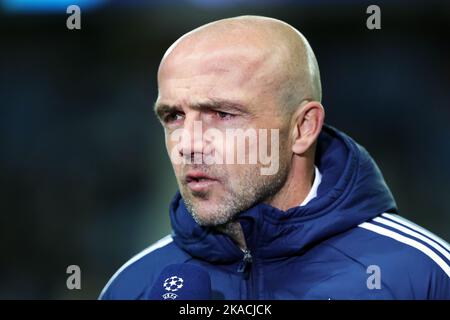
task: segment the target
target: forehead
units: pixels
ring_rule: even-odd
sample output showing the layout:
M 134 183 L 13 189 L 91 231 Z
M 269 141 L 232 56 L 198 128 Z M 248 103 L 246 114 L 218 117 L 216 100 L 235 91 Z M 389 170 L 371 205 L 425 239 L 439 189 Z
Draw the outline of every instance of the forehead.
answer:
M 185 48 L 172 53 L 162 63 L 158 75 L 159 99 L 169 100 L 190 99 L 203 99 L 226 98 L 230 97 L 241 100 L 251 99 L 262 94 L 268 94 L 275 83 L 274 71 L 271 63 L 273 59 L 269 53 L 254 47 L 238 45 L 234 46 L 220 47 L 208 46 L 191 50 Z

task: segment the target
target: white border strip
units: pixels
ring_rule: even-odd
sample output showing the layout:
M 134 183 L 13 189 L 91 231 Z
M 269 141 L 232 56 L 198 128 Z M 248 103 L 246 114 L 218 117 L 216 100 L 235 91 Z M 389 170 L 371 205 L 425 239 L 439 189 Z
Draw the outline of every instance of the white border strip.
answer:
M 421 251 L 438 264 L 446 274 L 450 277 L 450 267 L 445 261 L 429 248 L 421 243 L 392 231 L 376 225 L 366 222 L 358 225 L 363 228 L 385 236 L 389 237 L 398 241 L 416 248 Z
M 450 253 L 448 252 L 435 242 L 424 236 L 401 225 L 386 219 L 379 217 L 377 217 L 372 220 L 382 224 L 386 225 L 403 232 L 407 234 L 417 238 L 428 244 L 437 250 L 450 261 Z
M 432 233 L 420 226 L 398 215 L 391 214 L 387 213 L 384 213 L 381 215 L 397 222 L 414 230 L 421 233 L 430 238 L 439 244 L 443 247 L 450 252 L 450 246 L 446 241 Z
M 98 299 L 100 300 L 104 297 L 103 296 L 111 284 L 119 275 L 119 274 L 132 264 L 137 261 L 144 257 L 146 255 L 157 249 L 158 249 L 167 245 L 173 241 L 173 239 L 171 235 L 167 235 L 149 247 L 145 249 L 133 257 L 129 260 L 119 269 L 116 272 L 110 279 L 103 289 Z

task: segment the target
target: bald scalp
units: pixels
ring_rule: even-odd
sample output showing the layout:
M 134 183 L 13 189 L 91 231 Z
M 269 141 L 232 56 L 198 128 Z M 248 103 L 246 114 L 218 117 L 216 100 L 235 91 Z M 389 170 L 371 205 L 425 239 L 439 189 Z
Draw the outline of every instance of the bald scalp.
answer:
M 158 81 L 162 75 L 170 70 L 168 61 L 176 59 L 180 60 L 193 53 L 204 52 L 205 56 L 213 54 L 215 50 L 243 51 L 242 60 L 245 60 L 245 51 L 247 47 L 253 60 L 248 63 L 256 67 L 252 72 L 262 74 L 258 79 L 262 85 L 267 85 L 278 97 L 280 112 L 286 115 L 290 115 L 297 110 L 303 100 L 322 101 L 320 74 L 318 64 L 313 51 L 305 37 L 297 30 L 285 22 L 276 19 L 258 16 L 241 16 L 212 22 L 195 29 L 179 38 L 166 52 L 161 62 L 158 73 Z

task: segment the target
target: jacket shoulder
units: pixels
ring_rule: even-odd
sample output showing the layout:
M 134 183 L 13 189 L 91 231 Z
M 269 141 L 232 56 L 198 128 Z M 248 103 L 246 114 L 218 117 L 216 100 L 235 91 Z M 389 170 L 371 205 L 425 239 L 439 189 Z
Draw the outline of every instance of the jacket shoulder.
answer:
M 99 297 L 100 300 L 117 300 L 140 299 L 144 297 L 146 292 L 151 289 L 152 285 L 164 267 L 170 264 L 185 262 L 189 257 L 174 243 L 171 235 L 168 235 L 145 249 L 126 262 L 123 266 L 119 268 L 109 280 L 103 289 Z
M 450 245 L 446 242 L 429 231 L 395 214 L 384 213 L 338 236 L 331 238 L 324 243 L 365 268 L 368 278 L 373 270 L 377 270 L 381 279 L 381 285 L 396 299 L 450 299 Z

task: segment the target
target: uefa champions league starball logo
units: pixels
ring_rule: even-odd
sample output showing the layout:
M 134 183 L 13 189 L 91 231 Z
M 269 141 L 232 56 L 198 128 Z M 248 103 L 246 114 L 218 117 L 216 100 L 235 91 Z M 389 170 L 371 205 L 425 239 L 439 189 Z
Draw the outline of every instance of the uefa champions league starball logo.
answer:
M 177 298 L 177 294 L 173 293 L 179 290 L 183 287 L 183 284 L 184 280 L 180 277 L 176 276 L 172 276 L 172 277 L 167 278 L 164 282 L 163 286 L 165 290 L 170 292 L 168 292 L 161 296 L 165 299 L 175 299 Z
M 168 278 L 165 280 L 163 285 L 165 289 L 165 290 L 173 292 L 177 291 L 183 287 L 183 282 L 185 281 L 181 278 L 176 276 L 171 276 L 173 277 Z

